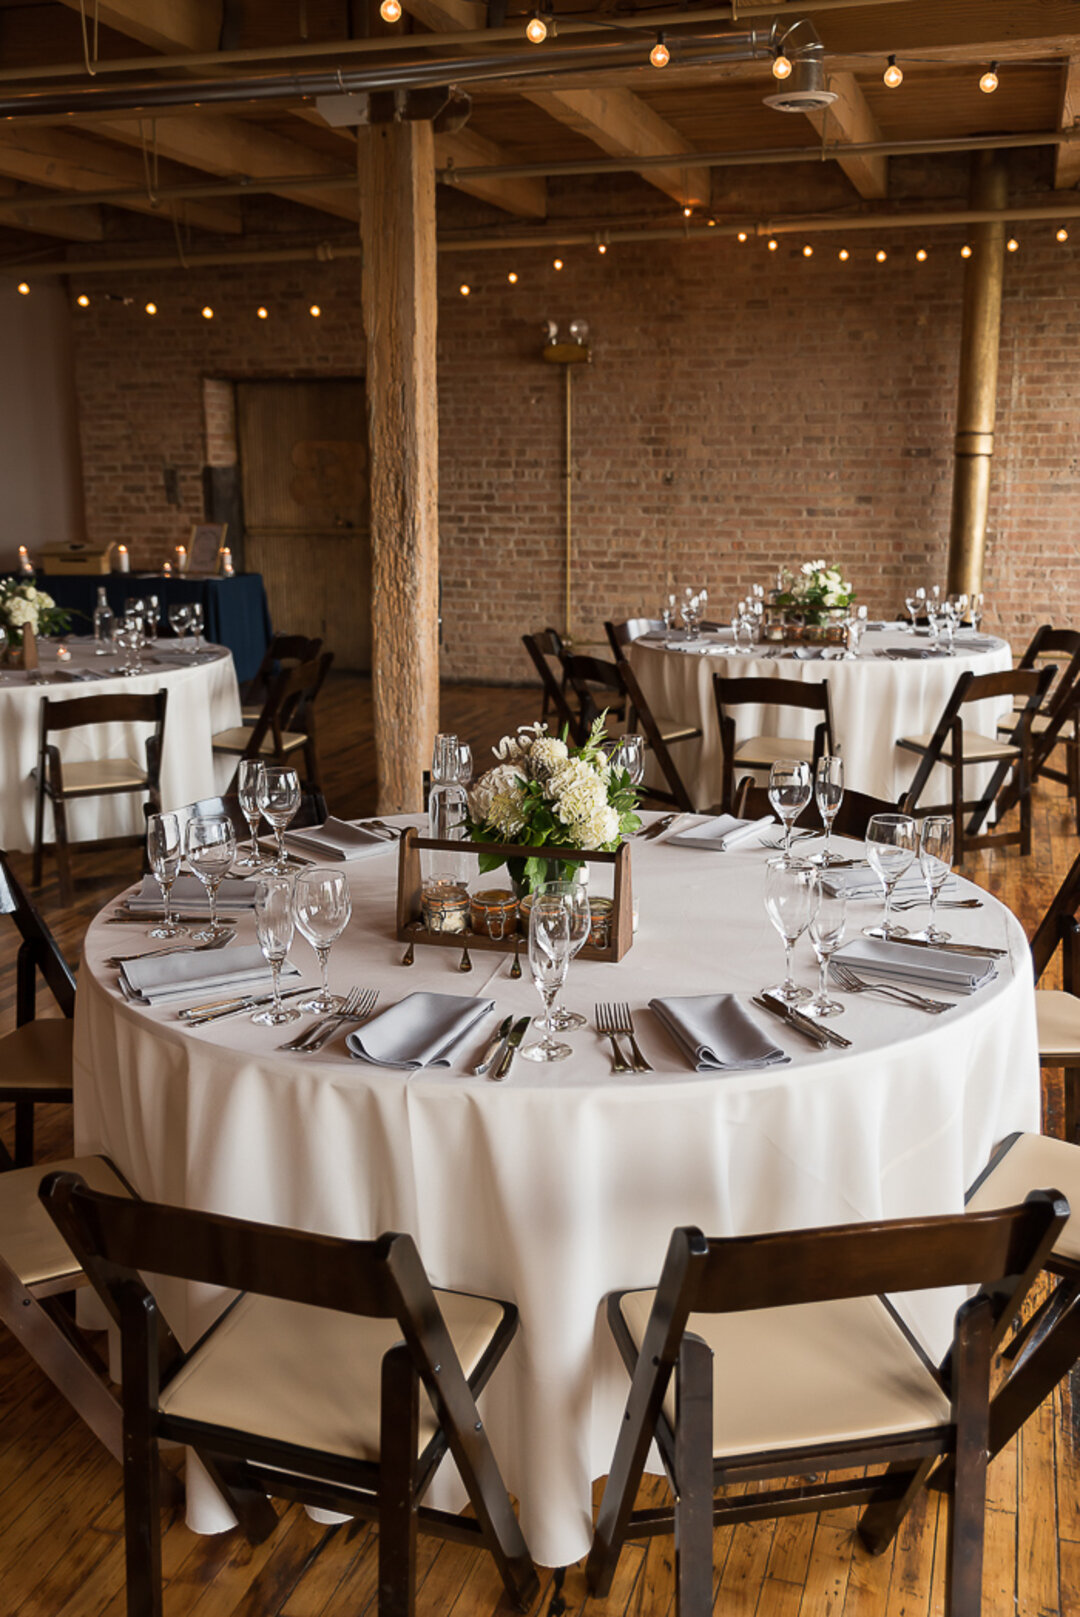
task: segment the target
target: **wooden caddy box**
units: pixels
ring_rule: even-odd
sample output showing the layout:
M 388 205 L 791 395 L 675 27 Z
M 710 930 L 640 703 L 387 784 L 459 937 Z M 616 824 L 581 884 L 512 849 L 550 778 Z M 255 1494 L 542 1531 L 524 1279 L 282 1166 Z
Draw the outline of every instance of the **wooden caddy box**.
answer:
M 520 931 L 500 940 L 469 932 L 433 932 L 417 924 L 422 922 L 422 887 L 421 852 L 428 851 L 462 854 L 498 854 L 504 858 L 576 859 L 590 865 L 605 864 L 615 866 L 610 945 L 603 949 L 586 942 L 577 957 L 612 962 L 622 959 L 632 945 L 632 901 L 629 844 L 623 843 L 614 853 L 592 850 L 538 848 L 421 837 L 416 827 L 409 827 L 400 838 L 396 918 L 398 939 L 460 949 L 467 942 L 469 949 L 511 951 L 524 939 Z

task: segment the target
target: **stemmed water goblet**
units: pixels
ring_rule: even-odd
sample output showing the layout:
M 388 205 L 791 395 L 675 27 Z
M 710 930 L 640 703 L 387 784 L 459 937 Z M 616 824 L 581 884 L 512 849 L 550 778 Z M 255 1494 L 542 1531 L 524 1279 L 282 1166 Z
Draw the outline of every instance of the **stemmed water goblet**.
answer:
M 191 623 L 191 609 L 189 604 L 173 604 L 168 607 L 167 612 L 168 622 L 179 642 L 181 651 L 185 649 L 185 638 Z
M 210 915 L 208 928 L 190 934 L 192 941 L 198 943 L 213 943 L 225 936 L 228 929 L 219 924 L 216 911 L 217 892 L 231 865 L 236 852 L 235 833 L 231 821 L 224 815 L 195 816 L 188 821 L 185 832 L 185 851 L 189 866 L 207 893 Z
M 121 619 L 114 633 L 116 641 L 124 653 L 124 665 L 121 671 L 124 676 L 136 677 L 144 673 L 141 656 L 144 643 L 142 618 L 132 613 Z
M 978 634 L 984 614 L 984 592 L 974 592 L 970 598 L 969 614 L 973 632 Z
M 685 628 L 685 639 L 694 640 L 697 634 L 696 626 L 699 613 L 699 598 L 689 585 L 684 591 L 683 599 L 680 606 L 680 610 Z
M 905 605 L 911 619 L 910 631 L 914 636 L 916 632 L 917 618 L 926 611 L 926 591 L 922 588 L 917 588 L 905 597 Z
M 202 604 L 195 602 L 190 605 L 191 626 L 194 637 L 193 655 L 198 655 L 202 649 L 201 637 L 204 629 L 204 616 Z
M 674 628 L 678 607 L 678 602 L 675 594 L 669 593 L 661 607 L 661 615 L 664 625 L 666 639 L 670 639 Z
M 147 854 L 151 869 L 162 892 L 164 919 L 148 930 L 148 936 L 155 939 L 169 939 L 186 934 L 187 929 L 171 919 L 171 889 L 179 873 L 184 849 L 178 818 L 175 813 L 150 814 L 147 825 Z
M 565 981 L 572 952 L 572 921 L 570 908 L 561 896 L 536 894 L 530 907 L 528 955 L 534 982 L 544 1004 L 544 1031 L 542 1039 L 522 1048 L 521 1056 L 539 1062 L 552 1062 L 568 1058 L 572 1048 L 554 1038 L 553 1009 L 557 996 Z
M 868 823 L 865 841 L 868 862 L 883 884 L 885 895 L 885 914 L 882 926 L 864 929 L 866 935 L 890 941 L 907 936 L 907 929 L 891 923 L 892 896 L 896 884 L 915 859 L 917 844 L 917 829 L 915 820 L 911 816 L 895 813 L 872 815 Z
M 264 861 L 258 847 L 257 831 L 262 812 L 259 801 L 259 793 L 266 766 L 264 760 L 244 759 L 239 763 L 237 783 L 239 805 L 249 828 L 250 838 L 248 849 L 237 861 L 237 868 L 247 870 L 262 869 Z
M 645 767 L 645 750 L 643 737 L 634 732 L 621 737 L 611 752 L 611 766 L 614 771 L 627 773 L 632 786 L 639 786 L 643 782 Z
M 280 989 L 280 974 L 294 937 L 293 884 L 291 875 L 272 872 L 263 876 L 257 883 L 254 909 L 257 941 L 272 972 L 273 1004 L 252 1015 L 253 1022 L 271 1026 L 279 1026 L 297 1019 L 301 1013 L 297 1007 L 283 1005 Z
M 949 942 L 950 934 L 936 926 L 937 901 L 941 890 L 950 874 L 953 856 L 954 826 L 951 816 L 929 816 L 922 822 L 919 844 L 919 864 L 930 898 L 930 918 L 926 928 L 915 936 L 933 943 Z
M 791 850 L 792 829 L 799 815 L 809 802 L 812 794 L 812 784 L 809 765 L 802 760 L 778 760 L 771 766 L 768 792 L 769 802 L 784 824 L 784 847 L 780 860 L 776 862 L 790 869 L 795 863 Z
M 328 981 L 329 956 L 333 944 L 345 929 L 351 917 L 352 907 L 349 888 L 343 872 L 323 867 L 313 867 L 300 872 L 295 879 L 293 890 L 293 910 L 296 926 L 315 951 L 321 969 L 321 989 L 317 995 L 300 1003 L 300 1010 L 324 1013 L 336 1011 L 342 1003 L 340 996 L 330 993 Z
M 777 863 L 766 867 L 764 902 L 768 918 L 782 938 L 785 952 L 785 977 L 782 983 L 765 991 L 792 1007 L 811 999 L 810 990 L 795 984 L 792 975 L 792 951 L 796 942 L 810 924 L 816 911 L 820 893 L 814 872 Z
M 566 906 L 570 919 L 570 940 L 569 959 L 574 958 L 589 939 L 591 928 L 591 910 L 587 885 L 579 880 L 554 880 L 540 885 L 534 897 L 534 905 L 537 897 L 557 899 Z M 534 1025 L 546 1027 L 549 1019 L 552 1028 L 560 1032 L 587 1026 L 587 1019 L 579 1013 L 569 1011 L 556 1002 L 549 1012 L 535 1018 Z
M 809 863 L 823 867 L 844 862 L 842 855 L 833 855 L 830 846 L 834 822 L 842 803 L 844 787 L 843 760 L 838 754 L 825 754 L 818 758 L 815 768 L 814 787 L 815 801 L 825 829 L 825 845 L 823 850 L 811 856 Z
M 261 812 L 273 828 L 276 840 L 276 856 L 272 868 L 279 874 L 284 874 L 288 867 L 288 857 L 283 842 L 284 832 L 299 810 L 301 798 L 299 778 L 294 768 L 274 765 L 264 767 L 263 776 L 257 788 L 257 800 Z
M 805 1014 L 819 1018 L 834 1016 L 842 1013 L 846 1007 L 828 997 L 828 974 L 831 958 L 843 941 L 846 925 L 846 895 L 841 889 L 831 893 L 823 884 L 824 872 L 818 871 L 813 874 L 819 897 L 809 924 L 809 937 L 819 965 L 819 979 L 816 993 L 805 1005 Z

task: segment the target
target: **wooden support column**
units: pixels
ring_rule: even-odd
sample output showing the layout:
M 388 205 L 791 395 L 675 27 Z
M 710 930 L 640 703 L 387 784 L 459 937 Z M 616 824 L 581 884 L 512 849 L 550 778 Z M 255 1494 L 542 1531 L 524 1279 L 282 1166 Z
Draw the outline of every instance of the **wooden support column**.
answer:
M 948 591 L 972 593 L 981 590 L 994 439 L 1006 228 L 1004 218 L 974 225 L 971 234 L 972 253 L 965 270 L 952 506 L 948 564 Z M 975 155 L 971 193 L 973 209 L 1004 209 L 1007 204 L 1007 173 L 1000 154 L 988 150 Z
M 362 302 L 367 351 L 366 378 L 370 455 L 374 718 L 380 813 L 415 811 L 422 807 L 422 772 L 429 767 L 438 718 L 439 690 L 437 617 L 438 567 L 436 336 L 436 242 L 434 141 L 431 123 L 403 121 L 358 128 L 357 153 L 363 259 Z

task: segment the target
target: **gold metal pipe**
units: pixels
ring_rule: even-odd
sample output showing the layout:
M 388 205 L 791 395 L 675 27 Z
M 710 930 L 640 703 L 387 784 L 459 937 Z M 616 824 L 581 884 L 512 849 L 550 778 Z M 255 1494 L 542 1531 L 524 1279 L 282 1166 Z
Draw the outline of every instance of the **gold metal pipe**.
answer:
M 993 455 L 1005 250 L 1005 216 L 980 222 L 972 231 L 972 254 L 965 268 L 952 501 L 948 562 L 948 591 L 970 593 L 981 590 Z M 973 210 L 1000 213 L 1007 206 L 1007 172 L 1003 161 L 990 151 L 974 158 L 971 199 Z

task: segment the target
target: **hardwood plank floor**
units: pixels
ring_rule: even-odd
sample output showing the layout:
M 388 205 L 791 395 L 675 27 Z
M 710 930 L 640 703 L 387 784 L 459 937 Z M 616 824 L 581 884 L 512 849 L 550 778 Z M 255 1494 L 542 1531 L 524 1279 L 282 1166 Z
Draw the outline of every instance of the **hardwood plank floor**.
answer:
M 27 1617 L 123 1617 L 125 1606 L 120 1472 L 12 1338 L 0 1329 L 0 1611 Z M 715 1534 L 715 1611 L 731 1617 L 934 1617 L 941 1612 L 945 1509 L 934 1499 L 921 1501 L 888 1553 L 871 1559 L 855 1541 L 849 1512 L 724 1529 Z M 285 1510 L 273 1538 L 253 1551 L 236 1533 L 210 1539 L 191 1535 L 175 1510 L 166 1515 L 165 1544 L 165 1617 L 375 1617 L 377 1534 L 366 1524 L 323 1528 L 294 1506 Z M 990 1469 L 984 1617 L 1051 1617 L 1052 1613 L 1080 1614 L 1080 1377 L 1062 1387 Z M 1077 841 L 1062 788 L 1040 787 L 1035 796 L 1035 853 L 1025 862 L 1012 850 L 970 856 L 964 872 L 1001 897 L 1031 932 L 1075 856 Z M 375 800 L 370 686 L 355 676 L 338 676 L 327 686 L 320 712 L 327 796 L 334 813 L 347 817 L 373 812 Z M 673 1545 L 655 1538 L 626 1549 L 609 1599 L 587 1603 L 582 1567 L 569 1568 L 560 1597 L 567 1617 L 668 1617 L 673 1607 Z M 421 1539 L 419 1617 L 489 1617 L 508 1609 L 489 1560 L 468 1548 Z M 140 868 L 138 849 L 78 851 L 76 902 L 61 906 L 51 860 L 38 902 L 70 959 L 76 960 L 89 918 Z M 501 733 L 538 716 L 538 696 L 526 689 L 449 686 L 443 690 L 442 726 L 470 738 L 479 767 Z M 38 1156 L 43 1161 L 72 1150 L 69 1109 L 42 1108 Z M 0 1032 L 14 1026 L 14 944 L 7 928 L 0 928 Z M 1056 1132 L 1062 1110 L 1059 1074 L 1048 1074 L 1046 1086 L 1047 1128 Z M 544 1571 L 531 1617 L 556 1611 L 552 1574 Z M 644 1485 L 650 1503 L 660 1503 L 665 1484 L 653 1478 Z M 0 1134 L 11 1141 L 11 1117 L 0 1108 Z M 29 858 L 14 857 L 17 874 L 28 881 Z M 42 1014 L 54 1013 L 45 990 L 40 989 Z

